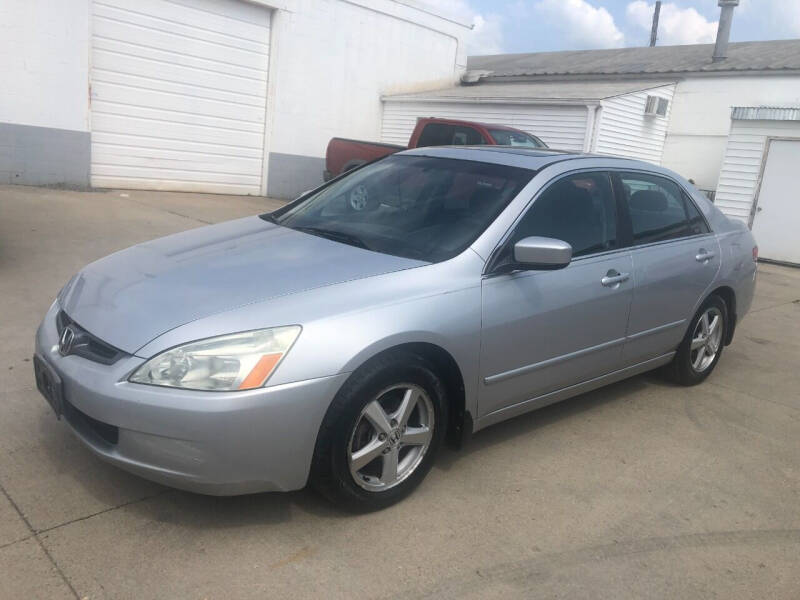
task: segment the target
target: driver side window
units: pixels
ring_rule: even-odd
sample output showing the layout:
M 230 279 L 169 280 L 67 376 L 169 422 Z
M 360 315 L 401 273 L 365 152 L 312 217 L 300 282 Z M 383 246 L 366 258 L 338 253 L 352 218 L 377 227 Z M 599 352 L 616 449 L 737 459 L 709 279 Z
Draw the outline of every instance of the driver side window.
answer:
M 573 247 L 573 257 L 577 257 L 618 248 L 616 201 L 613 194 L 609 175 L 604 172 L 587 172 L 567 176 L 550 185 L 534 202 L 517 226 L 511 241 L 512 245 L 525 237 L 536 236 L 554 238 L 568 242 Z

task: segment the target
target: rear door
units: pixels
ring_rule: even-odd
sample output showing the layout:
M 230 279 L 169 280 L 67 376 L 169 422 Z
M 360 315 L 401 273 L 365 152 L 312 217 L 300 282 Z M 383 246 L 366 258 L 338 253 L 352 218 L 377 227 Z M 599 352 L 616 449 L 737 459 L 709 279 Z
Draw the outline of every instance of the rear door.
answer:
M 719 269 L 720 263 L 718 242 L 689 196 L 671 179 L 643 172 L 615 172 L 616 187 L 623 200 L 622 205 L 627 217 L 632 250 L 634 289 L 629 321 L 627 339 L 623 352 L 623 364 L 627 366 L 648 360 L 674 351 L 682 339 L 699 301 L 705 296 Z

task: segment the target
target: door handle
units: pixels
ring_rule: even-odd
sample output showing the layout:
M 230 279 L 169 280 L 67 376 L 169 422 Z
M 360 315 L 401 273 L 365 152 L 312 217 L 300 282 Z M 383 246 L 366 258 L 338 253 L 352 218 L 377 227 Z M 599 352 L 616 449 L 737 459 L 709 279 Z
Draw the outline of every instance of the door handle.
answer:
M 612 268 L 601 280 L 601 284 L 606 287 L 613 287 L 617 286 L 621 283 L 629 279 L 630 273 L 620 273 L 613 269 Z
M 702 248 L 696 256 L 695 255 L 695 260 L 699 262 L 703 262 L 708 261 L 715 256 L 715 253 L 706 251 Z

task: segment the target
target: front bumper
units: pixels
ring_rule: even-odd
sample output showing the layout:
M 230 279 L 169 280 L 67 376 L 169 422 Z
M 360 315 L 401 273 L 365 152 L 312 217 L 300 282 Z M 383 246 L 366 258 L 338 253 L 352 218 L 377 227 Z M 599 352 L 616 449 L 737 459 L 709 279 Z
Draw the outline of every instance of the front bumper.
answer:
M 208 392 L 181 390 L 130 383 L 126 377 L 145 360 L 134 356 L 124 358 L 112 365 L 102 365 L 78 356 L 61 356 L 57 349 L 58 336 L 55 321 L 57 306 L 53 304 L 36 334 L 36 354 L 54 370 L 62 382 L 65 420 L 79 439 L 98 456 L 140 476 L 174 487 L 207 494 L 230 495 L 267 491 L 285 491 L 302 488 L 307 480 L 318 430 L 328 406 L 348 374 L 343 374 L 241 392 Z

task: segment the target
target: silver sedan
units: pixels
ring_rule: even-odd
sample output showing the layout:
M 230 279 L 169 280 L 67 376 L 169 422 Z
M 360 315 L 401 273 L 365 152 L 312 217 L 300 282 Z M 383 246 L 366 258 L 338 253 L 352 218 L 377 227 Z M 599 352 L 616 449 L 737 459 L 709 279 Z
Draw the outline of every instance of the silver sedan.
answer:
M 34 363 L 38 387 L 58 415 L 93 452 L 120 467 L 174 487 L 218 495 L 298 489 L 309 483 L 336 502 L 361 511 L 384 507 L 407 495 L 427 475 L 443 440 L 458 444 L 467 436 L 499 421 L 658 367 L 682 385 L 698 384 L 711 373 L 753 298 L 758 248 L 746 226 L 727 218 L 683 178 L 667 170 L 634 160 L 537 150 L 494 148 L 428 148 L 398 153 L 337 178 L 275 212 L 188 231 L 135 246 L 88 265 L 65 285 L 37 331 Z

